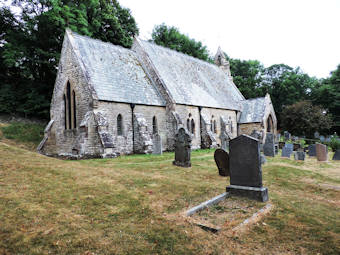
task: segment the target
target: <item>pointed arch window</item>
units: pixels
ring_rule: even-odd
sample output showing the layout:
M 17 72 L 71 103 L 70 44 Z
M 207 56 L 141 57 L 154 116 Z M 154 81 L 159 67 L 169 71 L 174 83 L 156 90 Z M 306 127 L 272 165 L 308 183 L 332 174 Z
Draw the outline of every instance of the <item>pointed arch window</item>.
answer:
M 72 92 L 72 96 L 73 112 L 72 111 L 73 119 L 73 128 L 76 128 L 77 127 L 76 112 L 76 95 L 74 89 Z
M 156 116 L 153 117 L 153 123 L 152 121 L 153 125 L 153 134 L 157 134 L 158 133 L 158 129 Z
M 190 133 L 191 132 L 190 129 L 190 119 L 188 117 L 187 122 L 187 129 Z
M 123 134 L 123 121 L 122 116 L 120 113 L 117 117 L 117 134 L 118 136 L 122 136 Z
M 213 122 L 214 123 L 214 127 L 213 132 L 216 133 L 217 133 L 217 123 L 215 119 Z
M 191 133 L 194 134 L 195 132 L 195 124 L 193 119 L 191 119 Z
M 66 130 L 68 128 L 67 121 L 68 123 L 67 118 L 67 103 L 65 93 L 63 96 L 64 110 L 64 126 Z

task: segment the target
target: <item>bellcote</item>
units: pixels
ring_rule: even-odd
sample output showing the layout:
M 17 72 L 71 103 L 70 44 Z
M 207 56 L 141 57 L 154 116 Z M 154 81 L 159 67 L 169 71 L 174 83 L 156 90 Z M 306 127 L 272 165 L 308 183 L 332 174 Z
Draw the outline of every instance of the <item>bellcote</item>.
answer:
M 230 68 L 230 64 L 228 60 L 226 58 L 224 53 L 220 47 L 219 47 L 215 56 L 214 61 L 217 66 L 226 73 L 229 79 L 232 79 Z

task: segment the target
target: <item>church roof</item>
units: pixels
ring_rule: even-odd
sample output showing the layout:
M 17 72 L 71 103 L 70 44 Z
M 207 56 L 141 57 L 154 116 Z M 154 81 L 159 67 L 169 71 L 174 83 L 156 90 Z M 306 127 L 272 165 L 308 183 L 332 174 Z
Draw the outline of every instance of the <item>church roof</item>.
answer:
M 89 76 L 90 82 L 94 88 L 99 100 L 130 103 L 150 105 L 164 106 L 165 102 L 144 71 L 135 53 L 131 50 L 108 43 L 97 40 L 71 32 L 70 35 L 72 36 L 74 45 L 79 52 L 79 55 Z
M 221 69 L 217 66 L 170 49 L 145 41 L 139 40 L 139 42 L 151 60 L 165 84 L 172 97 L 177 104 L 181 104 L 208 107 L 227 109 L 240 110 L 240 106 L 239 102 L 245 98 L 233 83 Z
M 255 98 L 241 101 L 242 106 L 241 115 L 239 122 L 240 124 L 247 123 L 262 122 L 264 116 L 266 104 L 265 99 L 265 97 L 258 97 L 260 98 Z

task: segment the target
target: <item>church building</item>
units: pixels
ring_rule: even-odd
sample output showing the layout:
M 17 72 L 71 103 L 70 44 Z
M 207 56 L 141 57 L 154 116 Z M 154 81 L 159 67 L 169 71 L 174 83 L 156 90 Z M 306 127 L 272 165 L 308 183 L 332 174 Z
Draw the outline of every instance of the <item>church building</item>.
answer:
M 215 57 L 215 65 L 170 49 L 136 38 L 131 49 L 125 48 L 77 34 L 67 29 L 65 35 L 50 110 L 50 121 L 45 129 L 45 135 L 37 150 L 44 155 L 69 158 L 115 157 L 123 154 L 144 153 L 152 153 L 159 150 L 166 151 L 174 151 L 174 137 L 180 127 L 184 127 L 192 136 L 192 149 L 220 147 L 225 140 L 232 139 L 241 134 L 251 134 L 254 130 L 262 133 L 263 141 L 267 131 L 276 134 L 277 119 L 269 95 L 259 98 L 246 100 L 235 85 L 231 76 L 229 63 L 220 48 Z

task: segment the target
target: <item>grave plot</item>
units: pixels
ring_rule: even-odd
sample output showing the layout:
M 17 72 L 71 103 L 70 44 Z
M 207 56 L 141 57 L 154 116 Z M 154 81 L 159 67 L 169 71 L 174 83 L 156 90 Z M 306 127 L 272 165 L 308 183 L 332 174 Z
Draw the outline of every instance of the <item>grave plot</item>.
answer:
M 250 225 L 253 224 L 262 218 L 262 209 L 266 207 L 266 203 L 261 202 L 244 197 L 231 196 L 215 204 L 198 211 L 190 216 L 188 216 L 189 222 L 195 224 L 205 230 L 215 233 L 221 230 L 226 231 L 235 231 L 241 228 L 249 222 Z M 254 216 L 257 218 L 254 221 Z M 268 202 L 267 205 L 271 205 Z

